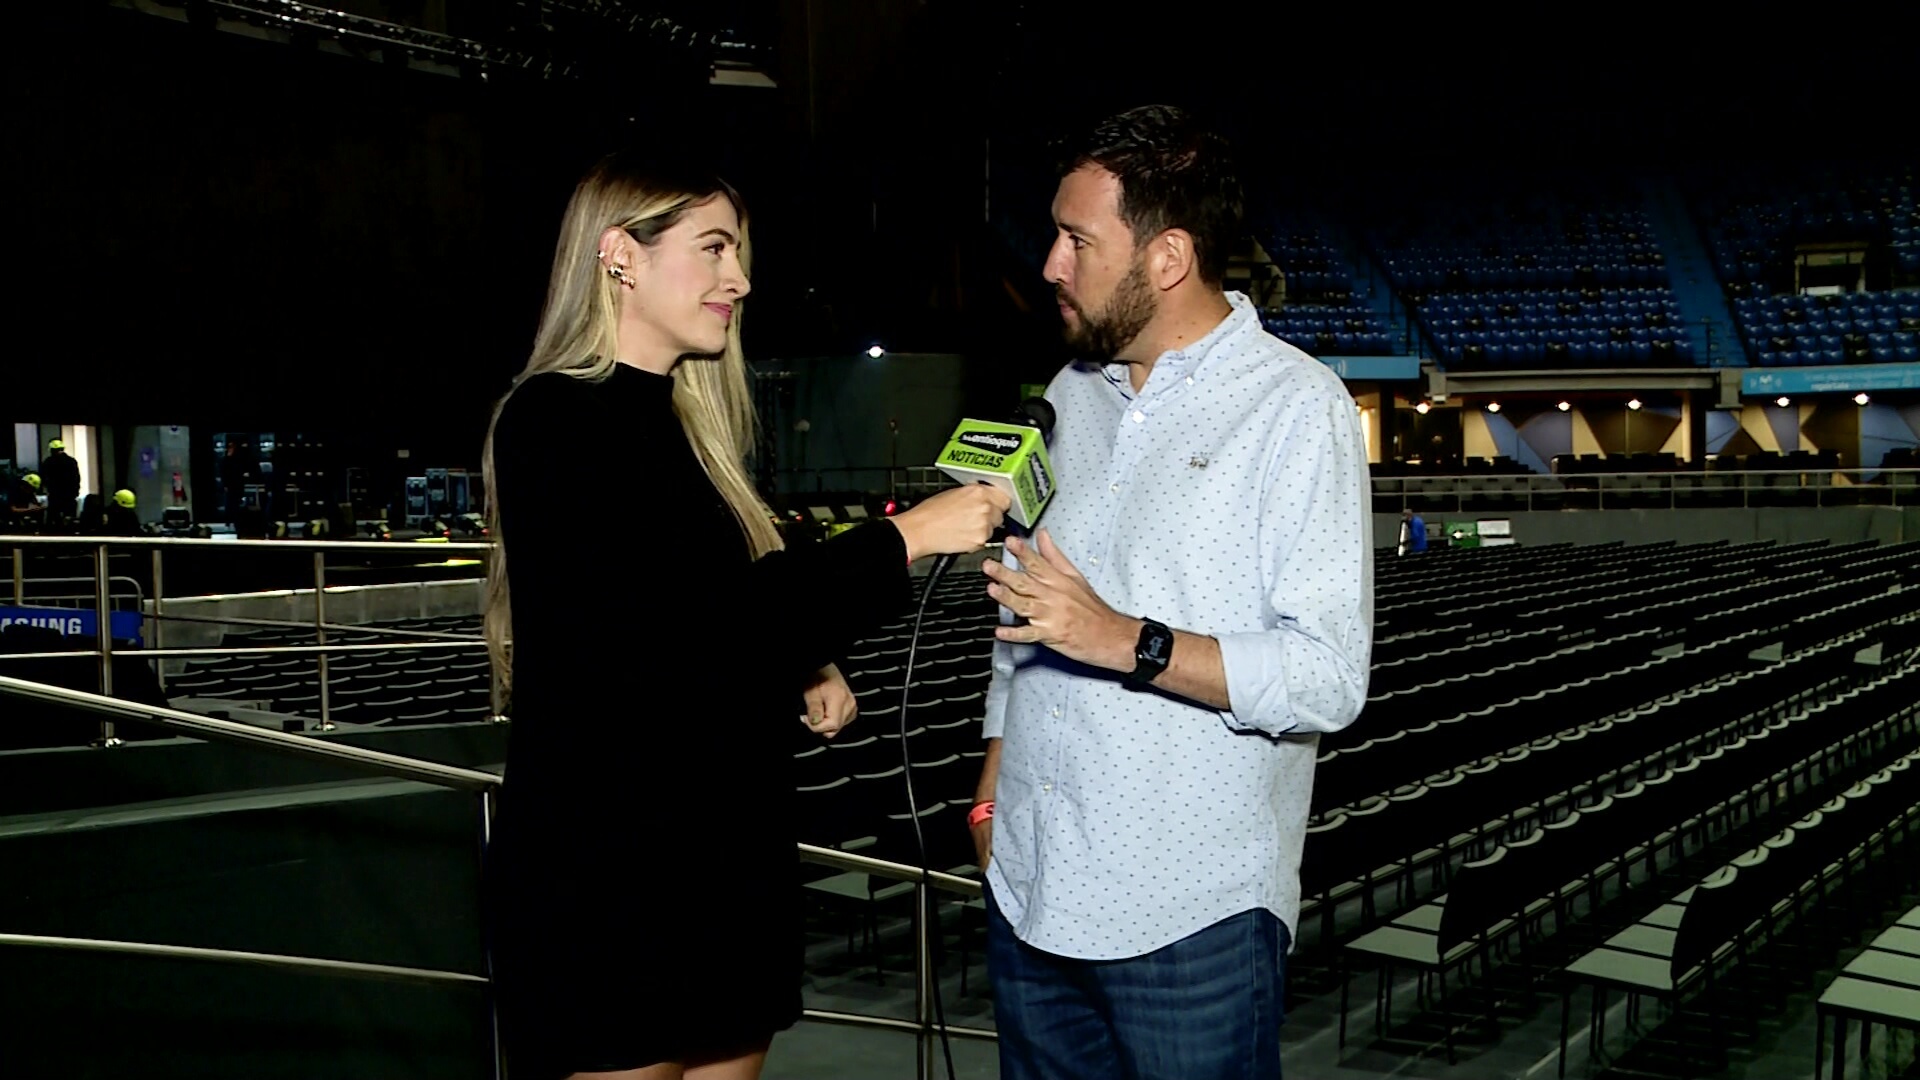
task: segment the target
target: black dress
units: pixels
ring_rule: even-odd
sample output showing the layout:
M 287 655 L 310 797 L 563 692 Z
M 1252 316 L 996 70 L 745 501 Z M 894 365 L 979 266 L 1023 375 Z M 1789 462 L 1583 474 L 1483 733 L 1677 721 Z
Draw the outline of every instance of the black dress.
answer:
M 592 383 L 554 372 L 529 378 L 511 395 L 495 431 L 496 490 L 507 548 L 514 637 L 513 719 L 506 772 L 486 867 L 489 929 L 505 1047 L 514 1080 L 539 1080 L 745 1051 L 798 1020 L 802 972 L 790 751 L 804 678 L 901 610 L 908 593 L 905 541 L 889 523 L 861 526 L 829 542 L 750 560 L 743 532 L 700 467 L 671 406 L 673 379 L 618 364 L 608 379 Z

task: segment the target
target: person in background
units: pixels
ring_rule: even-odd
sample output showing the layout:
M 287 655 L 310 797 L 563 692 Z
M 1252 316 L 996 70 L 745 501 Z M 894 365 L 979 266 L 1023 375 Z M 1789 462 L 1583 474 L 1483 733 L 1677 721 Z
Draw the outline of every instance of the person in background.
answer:
M 1428 546 L 1426 522 L 1410 508 L 1404 508 L 1398 548 L 1398 554 L 1402 555 L 1425 552 Z
M 81 486 L 80 470 L 76 459 L 67 453 L 63 439 L 52 439 L 48 445 L 48 453 L 40 464 L 39 472 L 43 479 L 48 521 L 54 523 L 69 523 L 76 517 Z
M 1242 192 L 1224 141 L 1175 108 L 1148 106 L 1105 120 L 1065 157 L 1052 209 L 1058 236 L 1045 264 L 1069 344 L 1083 361 L 1059 373 L 1045 395 L 1058 414 L 1050 449 L 1057 491 L 1034 541 L 1008 537 L 1005 561 L 983 564 L 1003 613 L 985 705 L 987 749 L 970 823 L 987 881 L 988 953 L 1004 1080 L 1271 1080 L 1279 1076 L 1285 964 L 1300 903 L 1298 875 L 1319 735 L 1351 724 L 1366 701 L 1371 639 L 1371 518 L 1366 451 L 1353 398 L 1328 366 L 1267 333 L 1247 296 L 1223 289 L 1230 249 L 1241 234 Z
M 142 532 L 142 524 L 136 509 L 136 494 L 127 488 L 115 491 L 104 512 L 104 527 L 108 536 L 139 536 Z
M 42 477 L 37 472 L 28 472 L 16 478 L 10 486 L 8 523 L 15 529 L 30 529 L 44 521 L 45 509 L 40 500 L 43 483 Z

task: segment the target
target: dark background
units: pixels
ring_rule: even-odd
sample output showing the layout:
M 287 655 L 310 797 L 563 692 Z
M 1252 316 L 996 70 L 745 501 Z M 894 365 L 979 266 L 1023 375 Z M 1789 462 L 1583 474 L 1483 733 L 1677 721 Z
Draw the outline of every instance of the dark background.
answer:
M 1693 33 L 1654 19 L 1573 11 L 1516 22 L 1471 16 L 1419 25 L 1381 11 L 1257 18 L 1210 7 L 1203 23 L 1172 7 L 1116 18 L 1118 7 L 958 0 L 770 0 L 681 5 L 681 18 L 725 27 L 760 50 L 779 90 L 707 86 L 703 70 L 602 35 L 578 45 L 582 77 L 551 80 L 506 71 L 452 78 L 223 33 L 92 1 L 9 15 L 19 32 L 7 77 L 5 196 L 12 213 L 6 392 L 25 396 L 9 413 L 68 423 L 185 423 L 217 430 L 324 428 L 455 460 L 473 459 L 488 407 L 523 361 L 541 301 L 558 218 L 574 179 L 597 154 L 624 144 L 711 158 L 748 195 L 756 236 L 755 295 L 744 324 L 754 359 L 852 354 L 878 340 L 894 351 L 967 353 L 977 397 L 999 401 L 1019 382 L 1044 380 L 1059 360 L 1044 286 L 988 220 L 989 174 L 996 211 L 1028 228 L 1046 229 L 1045 139 L 1109 111 L 1145 100 L 1176 100 L 1212 118 L 1236 139 L 1256 199 L 1363 215 L 1432 179 L 1513 181 L 1541 170 L 1744 168 L 1830 153 L 1909 154 L 1911 105 L 1885 35 L 1857 36 L 1839 50 L 1803 27 Z M 448 31 L 503 34 L 535 4 L 403 3 L 344 5 L 393 18 L 455 18 Z

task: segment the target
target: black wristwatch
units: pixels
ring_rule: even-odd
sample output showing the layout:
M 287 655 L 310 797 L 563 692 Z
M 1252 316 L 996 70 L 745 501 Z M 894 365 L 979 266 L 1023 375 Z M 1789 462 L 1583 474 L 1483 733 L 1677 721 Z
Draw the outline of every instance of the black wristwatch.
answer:
M 1135 648 L 1135 668 L 1123 679 L 1130 689 L 1144 689 L 1169 666 L 1174 640 L 1173 631 L 1163 624 L 1150 619 L 1143 619 L 1143 626 Z

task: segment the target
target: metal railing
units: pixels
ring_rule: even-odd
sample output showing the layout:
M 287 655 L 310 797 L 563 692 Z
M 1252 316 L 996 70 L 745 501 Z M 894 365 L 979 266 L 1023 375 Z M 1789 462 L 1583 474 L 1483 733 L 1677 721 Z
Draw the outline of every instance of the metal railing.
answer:
M 83 593 L 58 593 L 36 592 L 29 598 L 25 592 L 25 586 L 96 585 L 95 577 L 82 577 L 57 576 L 28 578 L 19 580 L 20 587 L 13 599 L 16 606 L 51 601 L 93 600 L 96 594 L 92 588 Z M 144 587 L 135 579 L 122 575 L 116 575 L 109 578 L 110 600 L 129 596 L 137 608 L 143 608 L 145 603 Z M 112 587 L 117 584 L 126 585 L 126 592 L 114 592 Z
M 1376 477 L 1371 482 L 1376 511 L 1496 512 L 1501 510 L 1742 508 L 1792 506 L 1821 508 L 1870 506 L 1920 507 L 1920 469 L 1788 470 L 1783 469 L 1542 474 L 1482 474 Z
M 327 762 L 366 775 L 417 782 L 478 795 L 481 848 L 490 840 L 495 801 L 501 779 L 492 773 L 445 765 L 182 711 L 120 700 L 112 697 L 0 676 L 0 695 L 89 710 L 110 717 L 150 724 L 184 735 L 267 750 L 303 760 Z M 939 1023 L 933 1011 L 932 935 L 938 923 L 935 892 L 973 898 L 982 895 L 982 884 L 965 878 L 828 848 L 799 843 L 797 851 L 800 861 L 914 884 L 915 1007 L 913 1020 L 819 1009 L 804 1009 L 803 1017 L 816 1021 L 909 1032 L 916 1036 L 916 1075 L 925 1080 L 935 1077 L 935 1041 L 941 1035 L 996 1040 L 993 1030 Z M 334 959 L 141 942 L 0 932 L 0 946 L 86 951 L 261 966 L 335 975 L 481 988 L 487 995 L 496 1080 L 504 1074 L 490 977 L 444 970 L 392 966 Z M 112 731 L 114 720 L 102 719 L 103 730 Z
M 777 497 L 797 499 L 809 494 L 824 494 L 848 492 L 883 492 L 896 495 L 919 495 L 955 486 L 956 482 L 933 466 L 863 466 L 780 469 L 771 474 Z
M 116 699 L 109 696 L 0 676 L 0 695 L 69 707 L 148 724 L 193 737 L 267 750 L 300 759 L 334 764 L 364 775 L 410 781 L 478 795 L 481 849 L 489 841 L 499 778 L 490 773 L 429 762 L 227 720 Z M 489 1023 L 493 1043 L 496 1080 L 501 1076 L 497 1021 L 487 976 L 436 969 L 407 968 L 323 958 L 103 939 L 0 933 L 0 946 L 89 951 L 279 967 L 284 969 L 445 985 L 475 985 L 489 990 Z M 102 719 L 103 731 L 113 732 L 114 720 Z M 101 745 L 119 745 L 117 739 Z
M 154 626 L 152 646 L 138 650 L 142 659 L 159 660 L 274 653 L 315 655 L 319 689 L 318 731 L 334 731 L 329 688 L 329 655 L 365 651 L 411 649 L 485 649 L 484 637 L 424 631 L 387 630 L 392 634 L 435 639 L 372 645 L 328 644 L 328 632 L 363 632 L 363 628 L 329 623 L 326 618 L 328 552 L 379 552 L 386 555 L 472 553 L 485 560 L 493 549 L 489 542 L 447 542 L 418 547 L 403 543 L 374 541 L 262 540 L 220 540 L 166 537 L 87 537 L 12 535 L 0 539 L 12 547 L 12 593 L 16 607 L 25 604 L 25 556 L 27 548 L 83 548 L 90 552 L 94 564 L 96 647 L 89 650 L 0 654 L 0 660 L 93 657 L 99 659 L 101 694 L 112 696 L 112 661 L 110 548 L 143 548 L 151 550 L 151 611 L 144 613 Z M 163 552 L 170 549 L 205 549 L 224 553 L 236 549 L 310 553 L 315 615 L 311 622 L 243 618 L 183 617 L 177 621 L 313 629 L 314 646 L 166 648 L 163 643 L 165 622 L 175 619 L 164 612 Z M 490 673 L 491 717 L 502 720 L 502 692 L 497 673 Z M 111 747 L 119 743 L 112 720 L 103 720 L 98 745 Z

